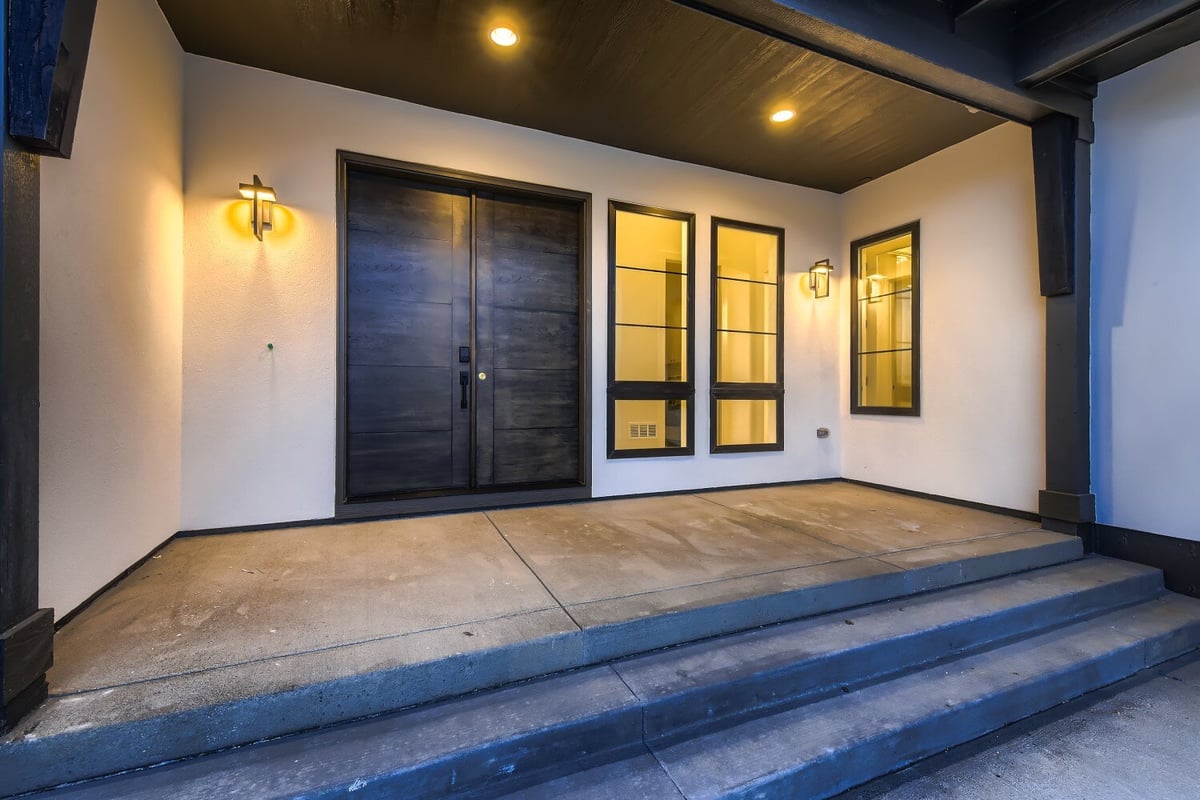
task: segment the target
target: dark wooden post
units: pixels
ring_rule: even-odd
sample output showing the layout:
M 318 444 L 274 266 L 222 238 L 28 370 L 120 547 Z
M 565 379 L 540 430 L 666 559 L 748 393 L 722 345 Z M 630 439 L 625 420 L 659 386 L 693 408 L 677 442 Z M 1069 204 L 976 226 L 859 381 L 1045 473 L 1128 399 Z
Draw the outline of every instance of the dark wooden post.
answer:
M 1079 137 L 1079 120 L 1056 112 L 1033 123 L 1033 147 L 1041 293 L 1046 299 L 1046 488 L 1039 493 L 1039 511 L 1045 527 L 1090 538 L 1095 516 L 1095 497 L 1091 492 L 1090 421 L 1090 143 Z

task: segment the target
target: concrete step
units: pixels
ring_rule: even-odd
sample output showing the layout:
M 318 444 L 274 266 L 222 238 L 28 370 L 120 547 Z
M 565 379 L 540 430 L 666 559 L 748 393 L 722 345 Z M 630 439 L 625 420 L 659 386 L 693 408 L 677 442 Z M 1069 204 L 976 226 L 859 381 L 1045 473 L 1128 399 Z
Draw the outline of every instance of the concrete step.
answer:
M 690 800 L 798 798 L 825 799 L 863 782 L 979 736 L 1194 649 L 1200 642 L 1200 601 L 1167 594 L 1133 606 L 816 703 L 758 719 L 655 751 L 655 755 L 682 794 Z
M 1060 566 L 771 627 L 615 662 L 612 666 L 643 704 L 645 736 L 649 742 L 692 737 L 706 728 L 725 725 L 735 717 L 759 715 L 779 705 L 806 702 L 854 689 L 864 683 L 1075 619 L 1141 601 L 1163 589 L 1160 571 L 1131 563 L 1099 558 L 1090 558 Z
M 258 659 L 223 668 L 190 672 L 54 697 L 0 741 L 0 796 L 108 775 L 420 706 L 559 672 L 585 668 L 661 648 L 1068 562 L 1083 555 L 1079 539 L 1038 530 L 888 553 L 885 561 L 865 558 L 746 578 L 732 594 L 701 585 L 635 611 L 600 602 L 594 610 L 572 606 L 573 628 L 541 627 L 524 617 L 423 632 L 402 645 L 392 638 L 300 654 L 286 660 Z
M 711 640 L 471 697 L 65 789 L 54 795 L 73 798 L 173 796 L 179 799 L 232 795 L 260 797 L 326 797 L 353 789 L 355 796 L 445 797 L 465 792 L 494 794 L 545 780 L 559 783 L 530 791 L 558 791 L 590 779 L 598 786 L 627 787 L 612 796 L 672 796 L 628 787 L 672 786 L 653 773 L 645 747 L 691 774 L 704 755 L 689 746 L 770 722 L 878 690 L 885 677 L 926 665 L 927 674 L 944 668 L 927 666 L 934 659 L 983 659 L 1012 647 L 1011 639 L 1059 626 L 1061 631 L 1158 603 L 1177 630 L 1174 643 L 1155 631 L 1152 654 L 1143 652 L 1141 665 L 1197 643 L 1200 604 L 1169 605 L 1156 570 L 1107 559 L 1090 559 L 819 618 Z M 22 768 L 48 770 L 51 764 L 27 762 Z M 705 732 L 733 721 L 739 724 L 714 733 Z M 566 775 L 593 768 L 590 778 Z M 1124 670 L 1128 659 L 1102 674 Z M 603 766 L 628 756 L 625 766 Z

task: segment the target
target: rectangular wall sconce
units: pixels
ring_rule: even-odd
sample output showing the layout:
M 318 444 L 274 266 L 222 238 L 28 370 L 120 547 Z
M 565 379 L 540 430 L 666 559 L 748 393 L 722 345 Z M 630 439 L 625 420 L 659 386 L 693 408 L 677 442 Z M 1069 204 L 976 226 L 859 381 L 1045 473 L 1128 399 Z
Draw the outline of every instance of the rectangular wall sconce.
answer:
M 275 190 L 271 187 L 264 185 L 256 173 L 251 184 L 242 183 L 239 188 L 242 197 L 251 201 L 251 229 L 257 239 L 262 242 L 264 231 L 272 230 L 272 208 L 276 200 Z
M 815 262 L 809 270 L 809 287 L 815 298 L 828 297 L 830 290 L 830 278 L 833 268 L 830 263 L 830 259 L 826 258 Z

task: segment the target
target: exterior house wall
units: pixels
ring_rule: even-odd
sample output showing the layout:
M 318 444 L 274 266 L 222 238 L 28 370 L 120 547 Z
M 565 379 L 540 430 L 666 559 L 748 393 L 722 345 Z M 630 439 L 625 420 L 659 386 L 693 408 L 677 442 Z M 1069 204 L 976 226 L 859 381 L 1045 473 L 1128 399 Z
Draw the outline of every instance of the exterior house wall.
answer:
M 338 149 L 589 192 L 593 195 L 591 235 L 592 447 L 593 493 L 598 496 L 837 476 L 837 303 L 813 299 L 803 284 L 808 264 L 837 253 L 840 197 L 827 193 L 671 161 L 199 57 L 186 56 L 186 279 L 184 297 L 183 529 L 196 529 L 329 517 L 334 511 L 337 267 L 335 154 Z M 696 213 L 696 456 L 670 459 L 606 459 L 607 205 L 609 198 Z M 709 455 L 709 221 L 713 215 L 786 228 L 786 451 L 760 454 Z M 245 231 L 247 207 L 236 199 L 237 184 L 256 173 L 279 192 L 278 227 L 260 244 Z M 818 441 L 814 432 L 821 425 L 834 430 L 833 438 Z
M 71 160 L 42 158 L 41 223 L 41 354 L 40 575 L 42 604 L 67 612 L 179 529 L 180 498 L 182 281 L 183 277 L 182 119 L 183 53 L 154 0 L 105 0 L 98 7 Z
M 1100 523 L 1200 541 L 1200 429 L 1195 422 L 1196 400 L 1200 393 L 1200 361 L 1189 331 L 1196 323 L 1197 258 L 1195 240 L 1200 217 L 1197 189 L 1200 184 L 1200 44 L 1192 44 L 1102 84 L 1095 105 L 1097 136 L 1093 151 L 1092 235 L 1093 239 L 1093 484 Z
M 1044 303 L 1039 292 L 1031 144 L 1029 129 L 1010 122 L 846 193 L 842 222 L 843 246 L 840 254 L 841 354 L 849 354 L 850 242 L 916 220 L 920 220 L 921 364 L 921 415 L 917 417 L 850 415 L 849 357 L 841 356 L 842 473 L 844 477 L 1025 511 L 1037 511 L 1037 491 L 1044 487 Z

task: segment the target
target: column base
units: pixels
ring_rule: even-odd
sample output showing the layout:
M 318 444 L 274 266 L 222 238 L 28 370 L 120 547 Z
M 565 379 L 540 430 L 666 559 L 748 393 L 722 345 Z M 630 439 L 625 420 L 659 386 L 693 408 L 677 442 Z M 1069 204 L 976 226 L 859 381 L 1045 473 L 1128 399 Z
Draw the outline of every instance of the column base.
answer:
M 0 635 L 0 713 L 0 731 L 8 731 L 21 718 L 47 697 L 48 688 L 45 676 L 53 662 L 54 613 L 52 609 L 41 609 Z

